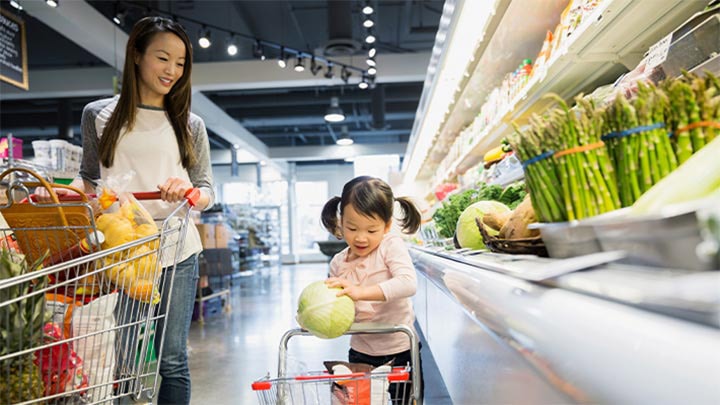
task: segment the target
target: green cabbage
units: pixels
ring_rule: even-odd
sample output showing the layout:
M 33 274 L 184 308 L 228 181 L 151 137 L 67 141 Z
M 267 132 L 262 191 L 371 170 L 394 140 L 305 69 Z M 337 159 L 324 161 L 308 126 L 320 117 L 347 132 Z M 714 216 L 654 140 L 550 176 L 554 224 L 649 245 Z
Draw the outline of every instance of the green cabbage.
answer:
M 469 206 L 463 211 L 458 220 L 456 229 L 458 242 L 462 248 L 468 248 L 476 250 L 486 248 L 476 222 L 474 218 L 480 218 L 484 215 L 491 212 L 498 213 L 505 213 L 511 210 L 505 205 L 496 201 L 480 201 Z M 497 234 L 497 232 L 486 228 L 489 234 Z
M 318 337 L 329 339 L 341 336 L 351 327 L 355 317 L 355 308 L 353 300 L 347 296 L 335 297 L 341 288 L 329 288 L 324 281 L 318 281 L 308 285 L 301 293 L 298 304 L 297 320 L 301 327 Z

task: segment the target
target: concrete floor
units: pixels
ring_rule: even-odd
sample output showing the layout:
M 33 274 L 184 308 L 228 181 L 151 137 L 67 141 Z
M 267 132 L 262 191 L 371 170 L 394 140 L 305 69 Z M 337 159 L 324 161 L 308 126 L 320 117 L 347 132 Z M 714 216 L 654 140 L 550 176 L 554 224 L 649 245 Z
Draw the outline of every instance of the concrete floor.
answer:
M 192 404 L 255 404 L 260 402 L 251 387 L 252 382 L 268 374 L 272 376 L 277 376 L 278 347 L 281 336 L 286 330 L 298 327 L 294 318 L 298 295 L 307 284 L 325 278 L 327 267 L 325 263 L 284 266 L 278 271 L 265 277 L 259 276 L 236 278 L 233 282 L 230 313 L 223 313 L 206 319 L 204 324 L 193 322 L 190 332 L 190 365 L 192 380 Z M 324 360 L 346 360 L 349 343 L 349 337 L 326 340 L 310 337 L 296 337 L 289 342 L 289 371 L 322 370 Z M 425 404 L 451 404 L 449 396 L 430 352 L 424 348 L 422 352 L 425 384 Z

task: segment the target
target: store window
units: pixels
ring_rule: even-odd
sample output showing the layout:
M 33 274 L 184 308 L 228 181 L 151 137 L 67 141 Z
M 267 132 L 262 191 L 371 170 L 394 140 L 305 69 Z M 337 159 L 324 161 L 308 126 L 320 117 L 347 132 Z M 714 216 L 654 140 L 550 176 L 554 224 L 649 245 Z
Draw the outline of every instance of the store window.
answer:
M 273 182 L 268 182 L 263 184 L 258 204 L 269 206 L 279 206 L 280 210 L 281 240 L 282 254 L 289 254 L 290 252 L 289 246 L 290 234 L 289 227 L 288 206 L 287 202 L 288 196 L 288 185 L 287 181 L 275 181 Z
M 327 202 L 328 194 L 328 182 L 324 181 L 300 181 L 295 184 L 295 188 L 297 205 L 297 222 L 298 228 L 296 233 L 298 237 L 296 241 L 298 253 L 315 253 L 320 251 L 315 241 L 327 240 L 329 235 L 327 231 L 322 227 L 320 219 L 323 206 Z

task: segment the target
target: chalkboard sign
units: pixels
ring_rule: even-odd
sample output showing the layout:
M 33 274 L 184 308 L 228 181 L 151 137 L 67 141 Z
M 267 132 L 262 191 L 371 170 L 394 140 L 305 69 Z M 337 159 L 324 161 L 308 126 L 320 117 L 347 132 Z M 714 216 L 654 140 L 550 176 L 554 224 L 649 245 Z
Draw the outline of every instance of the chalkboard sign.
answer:
M 0 8 L 0 80 L 1 80 L 28 91 L 28 72 L 27 65 L 26 34 L 24 22 L 17 17 Z

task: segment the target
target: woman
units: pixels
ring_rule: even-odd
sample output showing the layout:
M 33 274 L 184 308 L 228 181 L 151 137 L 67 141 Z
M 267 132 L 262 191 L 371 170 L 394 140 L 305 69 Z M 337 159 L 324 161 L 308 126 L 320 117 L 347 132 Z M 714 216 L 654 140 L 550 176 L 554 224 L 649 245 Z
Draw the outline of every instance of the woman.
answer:
M 187 190 L 193 187 L 200 188 L 201 195 L 195 207 L 200 210 L 212 205 L 214 200 L 207 133 L 202 119 L 190 113 L 192 52 L 191 43 L 183 28 L 172 20 L 160 17 L 146 17 L 137 22 L 131 32 L 127 43 L 121 94 L 113 98 L 91 102 L 85 108 L 82 115 L 83 157 L 79 178 L 74 181 L 73 185 L 89 193 L 94 192 L 98 180 L 134 172 L 127 191 L 147 191 L 159 189 L 162 201 L 143 203 L 154 218 L 164 218 L 183 199 Z M 161 383 L 158 398 L 160 404 L 189 404 L 191 387 L 186 345 L 195 297 L 198 274 L 197 255 L 202 249 L 197 228 L 190 222 L 182 254 L 176 267 L 172 289 L 172 301 L 165 319 L 167 324 L 160 366 Z M 163 288 L 160 308 L 167 308 L 168 288 Z M 125 320 L 125 316 L 118 315 L 118 326 Z M 163 331 L 163 325 L 159 322 L 156 331 Z M 156 339 L 157 347 L 162 339 Z

